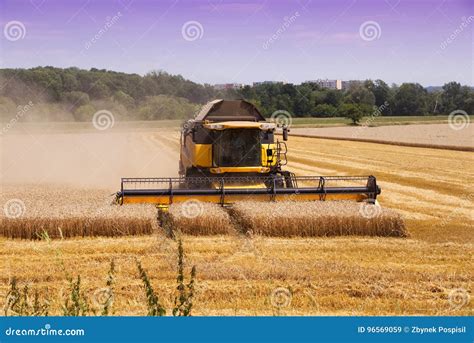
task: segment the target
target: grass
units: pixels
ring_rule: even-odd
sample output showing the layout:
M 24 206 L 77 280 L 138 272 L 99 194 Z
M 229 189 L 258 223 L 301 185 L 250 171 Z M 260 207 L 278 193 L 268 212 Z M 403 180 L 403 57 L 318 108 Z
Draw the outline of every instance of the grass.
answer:
M 21 290 L 18 287 L 17 280 L 14 276 L 10 283 L 10 288 L 5 299 L 5 304 L 3 308 L 5 316 L 47 316 L 49 309 L 49 303 L 47 299 L 41 299 L 37 289 L 34 290 L 33 296 L 31 295 L 29 286 L 26 283 Z
M 404 221 L 399 214 L 389 209 L 383 209 L 379 206 L 349 201 L 305 202 L 288 202 L 266 203 L 245 201 L 237 203 L 232 207 L 232 211 L 238 218 L 239 222 L 246 230 L 258 235 L 282 237 L 336 236 L 345 235 L 380 236 L 406 237 L 407 233 Z
M 112 307 L 114 299 L 115 272 L 115 261 L 111 260 L 110 264 L 110 268 L 107 276 L 106 287 L 95 294 L 96 298 L 96 302 L 99 303 L 100 307 L 102 308 L 101 313 L 102 316 L 107 316 L 112 311 Z
M 147 273 L 143 268 L 140 261 L 136 261 L 138 272 L 139 272 L 139 276 L 143 283 L 146 296 L 147 304 L 147 310 L 148 308 L 147 315 L 150 316 L 165 316 L 166 312 L 165 308 L 161 305 L 158 296 L 154 290 L 149 277 Z
M 81 279 L 80 275 L 77 275 L 76 279 L 69 279 L 69 288 L 68 290 L 69 294 L 65 297 L 64 304 L 62 307 L 63 315 L 66 316 L 85 316 L 91 313 L 95 314 L 95 311 L 92 310 L 90 306 L 90 302 L 88 297 L 81 288 Z
M 178 244 L 178 259 L 177 284 L 177 288 L 176 286 L 177 293 L 174 300 L 173 316 L 190 316 L 192 311 L 193 305 L 193 300 L 195 291 L 195 287 L 196 267 L 194 266 L 191 268 L 189 284 L 185 284 L 184 267 L 185 267 L 184 258 L 185 256 L 182 241 L 183 240 L 179 239 Z

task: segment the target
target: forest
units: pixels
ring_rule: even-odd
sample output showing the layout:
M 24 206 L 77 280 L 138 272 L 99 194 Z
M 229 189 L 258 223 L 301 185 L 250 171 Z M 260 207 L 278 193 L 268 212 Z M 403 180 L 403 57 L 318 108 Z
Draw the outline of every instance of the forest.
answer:
M 274 111 L 281 110 L 288 111 L 293 117 L 359 117 L 376 112 L 384 116 L 411 116 L 447 114 L 455 110 L 462 110 L 474 115 L 474 88 L 455 82 L 450 82 L 431 92 L 418 83 L 388 84 L 382 80 L 368 80 L 357 82 L 346 90 L 335 90 L 322 88 L 315 83 L 307 82 L 297 85 L 286 83 L 266 83 L 253 86 L 248 85 L 239 89 L 217 90 L 211 85 L 197 83 L 186 79 L 180 75 L 172 75 L 164 71 L 152 71 L 143 76 L 101 69 L 58 68 L 49 66 L 27 69 L 0 69 L 0 121 L 9 121 L 27 108 L 29 115 L 21 115 L 21 121 L 89 121 L 97 110 L 109 110 L 120 120 L 135 120 L 186 119 L 193 117 L 203 103 L 216 98 L 231 99 L 245 99 L 256 104 L 265 116 L 269 117 Z

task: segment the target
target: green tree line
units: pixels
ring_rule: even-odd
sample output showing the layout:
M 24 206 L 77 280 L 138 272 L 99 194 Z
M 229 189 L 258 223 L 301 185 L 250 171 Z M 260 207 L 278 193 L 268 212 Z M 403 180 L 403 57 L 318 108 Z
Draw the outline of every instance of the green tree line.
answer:
M 99 110 L 107 109 L 121 118 L 137 120 L 180 119 L 192 117 L 203 103 L 216 98 L 235 99 L 243 98 L 256 104 L 265 116 L 270 116 L 275 110 L 286 110 L 296 117 L 325 117 L 342 116 L 354 118 L 375 113 L 379 115 L 425 115 L 448 114 L 455 110 L 463 110 L 470 114 L 474 114 L 474 89 L 455 82 L 446 83 L 440 90 L 430 92 L 418 83 L 406 83 L 390 86 L 382 80 L 368 80 L 352 84 L 348 89 L 342 90 L 323 89 L 315 83 L 308 82 L 298 85 L 279 83 L 267 83 L 254 86 L 246 86 L 240 89 L 218 90 L 208 84 L 199 84 L 186 79 L 179 75 L 172 75 L 163 71 L 152 71 L 143 76 L 93 68 L 89 70 L 74 68 L 37 67 L 29 69 L 0 69 L 0 118 L 7 121 L 17 113 L 17 108 L 31 102 L 35 105 L 29 119 L 87 121 Z

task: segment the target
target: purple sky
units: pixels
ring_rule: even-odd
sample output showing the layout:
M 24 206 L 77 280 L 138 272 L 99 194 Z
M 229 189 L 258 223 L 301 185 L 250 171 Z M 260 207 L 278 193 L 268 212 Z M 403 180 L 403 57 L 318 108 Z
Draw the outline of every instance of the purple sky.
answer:
M 0 0 L 1 47 L 0 66 L 4 68 L 49 65 L 60 67 L 76 66 L 87 69 L 94 67 L 142 74 L 155 69 L 162 69 L 174 74 L 178 73 L 196 82 L 217 83 L 231 82 L 250 83 L 254 81 L 279 80 L 297 83 L 317 78 L 352 79 L 380 78 L 390 83 L 419 82 L 425 85 L 439 85 L 452 80 L 473 86 L 473 39 L 474 13 L 472 0 L 432 1 L 385 0 L 371 1 L 336 0 L 310 1 L 212 1 L 90 0 Z M 203 29 L 197 39 L 182 34 L 183 25 L 191 21 L 197 21 Z M 25 36 L 21 39 L 5 29 L 12 27 L 11 21 L 18 21 L 25 26 Z M 375 22 L 376 36 L 360 34 L 360 27 L 367 22 Z M 108 22 L 110 27 L 103 31 Z

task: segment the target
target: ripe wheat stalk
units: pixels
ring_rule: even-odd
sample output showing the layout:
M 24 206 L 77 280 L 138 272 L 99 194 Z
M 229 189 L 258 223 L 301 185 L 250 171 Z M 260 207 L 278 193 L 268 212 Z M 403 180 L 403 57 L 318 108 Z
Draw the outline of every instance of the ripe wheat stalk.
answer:
M 156 217 L 157 209 L 152 205 L 136 205 L 118 206 L 111 203 L 113 198 L 108 190 L 80 189 L 64 186 L 38 186 L 33 185 L 19 187 L 3 186 L 0 198 L 1 204 L 7 207 L 0 211 L 0 236 L 25 239 L 39 239 L 45 236 L 52 238 L 82 237 L 89 236 L 117 236 L 150 234 L 157 226 Z M 17 207 L 13 214 L 8 208 L 8 201 L 14 199 Z
M 233 232 L 233 227 L 230 216 L 224 208 L 217 204 L 206 203 L 202 202 L 196 202 L 192 205 L 185 202 L 171 205 L 166 216 L 169 223 L 172 228 L 184 234 L 197 235 L 211 235 L 228 234 Z
M 240 202 L 233 205 L 232 212 L 237 218 L 245 230 L 261 235 L 286 237 L 299 236 L 330 236 L 349 235 L 384 236 L 405 237 L 407 233 L 403 218 L 395 211 L 378 207 L 372 218 L 373 212 L 368 216 L 364 216 L 360 206 L 376 206 L 348 201 L 320 201 L 318 202 L 274 202 L 270 203 L 254 202 Z

